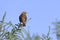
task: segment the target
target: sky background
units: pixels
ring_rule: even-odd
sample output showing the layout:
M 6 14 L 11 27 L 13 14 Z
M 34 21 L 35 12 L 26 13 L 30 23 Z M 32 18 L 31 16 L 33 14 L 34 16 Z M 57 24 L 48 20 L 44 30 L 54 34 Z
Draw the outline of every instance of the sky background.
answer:
M 7 12 L 6 18 L 5 21 L 8 21 L 6 22 L 11 21 L 12 21 L 13 24 L 19 23 L 19 18 L 18 20 L 20 13 L 21 15 L 21 12 L 25 11 L 29 14 L 27 14 L 28 18 L 32 18 L 27 24 L 26 29 L 30 28 L 30 32 L 32 36 L 32 34 L 37 34 L 42 35 L 42 33 L 43 33 L 47 34 L 48 30 L 49 27 L 47 26 L 51 26 L 51 36 L 54 40 L 56 40 L 56 36 L 57 35 L 53 34 L 53 30 L 52 30 L 54 27 L 53 25 L 52 27 L 52 22 L 54 22 L 56 18 L 60 19 L 60 0 L 0 0 L 0 21 L 5 11 Z

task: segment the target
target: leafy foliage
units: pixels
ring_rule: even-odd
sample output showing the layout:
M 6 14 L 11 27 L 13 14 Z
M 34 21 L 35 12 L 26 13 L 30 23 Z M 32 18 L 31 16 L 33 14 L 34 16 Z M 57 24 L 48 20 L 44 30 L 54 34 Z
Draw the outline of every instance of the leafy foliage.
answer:
M 60 40 L 60 21 L 57 20 L 57 18 L 55 22 L 53 22 L 53 23 L 55 27 L 55 32 L 54 32 L 56 35 L 58 40 Z
M 31 38 L 29 30 L 28 31 L 19 24 L 19 23 L 14 25 L 11 21 L 7 22 L 5 22 L 6 12 L 5 12 L 1 21 L 0 22 L 0 40 L 52 40 L 49 35 L 50 35 L 50 27 L 49 25 L 49 30 L 47 34 L 48 35 L 42 34 L 42 37 L 41 37 L 38 35 L 33 35 Z M 12 27 L 12 29 L 8 29 L 11 27 Z M 7 31 L 10 30 L 11 30 L 11 32 Z M 31 18 L 27 21 L 28 22 Z

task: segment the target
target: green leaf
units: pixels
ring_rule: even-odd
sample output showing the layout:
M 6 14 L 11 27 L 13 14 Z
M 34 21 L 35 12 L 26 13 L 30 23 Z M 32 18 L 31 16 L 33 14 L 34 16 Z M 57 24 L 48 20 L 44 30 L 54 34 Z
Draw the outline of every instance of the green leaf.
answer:
M 2 23 L 3 23 L 6 16 L 6 10 L 5 12 L 2 19 Z

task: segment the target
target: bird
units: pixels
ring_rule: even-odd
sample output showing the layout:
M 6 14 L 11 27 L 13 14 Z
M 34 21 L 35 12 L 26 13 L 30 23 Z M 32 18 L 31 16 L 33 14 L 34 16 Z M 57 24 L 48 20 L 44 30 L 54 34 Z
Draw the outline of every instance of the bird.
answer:
M 22 24 L 22 26 L 26 26 L 27 16 L 27 12 L 23 11 L 19 17 L 20 25 Z

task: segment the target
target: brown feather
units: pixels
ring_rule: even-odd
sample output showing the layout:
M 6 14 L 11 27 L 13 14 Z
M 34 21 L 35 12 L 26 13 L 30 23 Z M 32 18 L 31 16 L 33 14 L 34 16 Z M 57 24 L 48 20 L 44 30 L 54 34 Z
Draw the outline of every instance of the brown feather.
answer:
M 26 12 L 22 12 L 20 16 L 19 17 L 20 24 L 21 23 L 24 25 L 22 26 L 26 26 L 27 16 L 26 17 Z

